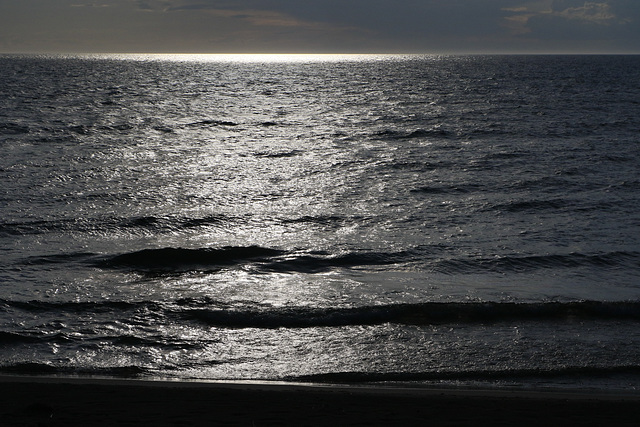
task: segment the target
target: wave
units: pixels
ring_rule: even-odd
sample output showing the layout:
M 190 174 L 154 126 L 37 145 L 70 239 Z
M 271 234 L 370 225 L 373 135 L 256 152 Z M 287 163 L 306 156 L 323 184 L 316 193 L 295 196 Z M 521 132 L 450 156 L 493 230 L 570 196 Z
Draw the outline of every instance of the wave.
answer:
M 584 254 L 578 253 L 523 256 L 509 256 L 486 258 L 464 258 L 437 260 L 428 265 L 427 269 L 433 272 L 449 274 L 468 274 L 489 272 L 510 273 L 528 272 L 540 269 L 576 268 L 585 267 L 611 268 L 626 267 L 637 268 L 640 264 L 640 253 L 619 251 L 599 254 Z
M 561 199 L 552 199 L 548 200 L 535 200 L 513 201 L 506 203 L 498 204 L 490 206 L 488 210 L 495 210 L 503 212 L 514 213 L 548 211 L 553 211 L 565 208 L 569 205 L 569 201 Z
M 58 313 L 78 314 L 87 313 L 107 313 L 116 312 L 123 313 L 128 311 L 143 310 L 150 312 L 161 310 L 161 303 L 150 301 L 132 302 L 107 300 L 105 301 L 84 301 L 80 302 L 72 301 L 46 301 L 40 300 L 20 301 L 0 299 L 0 311 L 10 309 L 16 309 L 28 312 L 39 313 L 51 312 Z
M 26 375 L 76 375 L 99 376 L 122 378 L 136 378 L 150 373 L 150 370 L 143 367 L 130 365 L 131 366 L 95 367 L 82 367 L 55 365 L 51 363 L 33 362 L 21 362 L 17 363 L 0 365 L 0 373 Z
M 431 137 L 444 138 L 452 136 L 452 132 L 439 126 L 434 126 L 433 128 L 427 129 L 422 128 L 411 130 L 395 130 L 387 129 L 376 132 L 372 135 L 375 138 L 380 139 L 401 140 L 421 138 Z
M 330 327 L 373 325 L 389 323 L 408 325 L 423 325 L 535 321 L 592 320 L 625 320 L 640 321 L 640 302 L 602 302 L 586 301 L 565 303 L 504 303 L 494 302 L 472 303 L 439 303 L 399 304 L 350 308 L 290 308 L 263 310 L 219 310 L 195 309 L 185 312 L 187 316 L 211 326 L 230 328 L 283 328 Z
M 258 152 L 254 154 L 255 157 L 272 158 L 285 158 L 298 156 L 304 153 L 300 150 L 294 150 L 296 149 L 288 151 L 265 152 Z
M 390 252 L 365 252 L 363 253 L 353 252 L 340 255 L 330 255 L 317 252 L 314 254 L 296 254 L 281 258 L 260 266 L 261 271 L 284 272 L 317 273 L 331 270 L 337 268 L 351 268 L 364 266 L 385 265 L 407 262 L 413 258 L 410 251 Z
M 83 137 L 95 134 L 115 134 L 128 135 L 138 131 L 153 131 L 168 134 L 185 129 L 210 128 L 231 128 L 241 126 L 241 124 L 230 120 L 214 119 L 205 119 L 197 121 L 177 124 L 169 124 L 156 121 L 151 121 L 147 123 L 133 123 L 126 122 L 102 124 L 79 124 L 60 121 L 44 123 L 41 127 L 35 128 L 12 122 L 0 122 L 0 135 L 19 135 L 33 133 L 40 135 L 49 135 L 48 140 L 56 135 L 63 135 L 67 138 L 77 136 Z M 248 124 L 251 126 L 264 128 L 280 126 L 282 124 L 272 121 L 264 121 Z M 112 101 L 103 101 L 101 105 L 117 105 Z
M 256 270 L 264 272 L 296 272 L 315 273 L 330 270 L 336 268 L 348 268 L 361 266 L 384 265 L 405 262 L 414 258 L 412 251 L 389 252 L 348 252 L 343 254 L 335 255 L 321 251 L 299 252 L 289 252 L 278 249 L 255 246 L 229 246 L 220 248 L 201 248 L 195 249 L 175 248 L 147 249 L 113 256 L 99 260 L 95 264 L 102 268 L 123 268 L 140 271 L 175 273 L 185 272 L 193 270 L 215 270 L 223 267 L 251 263 Z
M 230 121 L 223 120 L 207 119 L 208 120 L 203 120 L 195 122 L 188 123 L 183 126 L 187 127 L 198 127 L 221 126 L 237 126 L 238 123 Z
M 206 346 L 207 341 L 195 340 L 192 341 L 179 339 L 175 340 L 160 336 L 141 337 L 132 335 L 122 335 L 124 336 L 108 337 L 100 337 L 94 340 L 98 342 L 99 346 L 103 346 L 104 342 L 107 341 L 119 347 L 124 346 L 133 346 L 138 348 L 143 347 L 148 347 L 159 348 L 171 351 L 176 350 L 187 350 L 200 349 Z
M 80 341 L 71 335 L 62 332 L 50 333 L 42 333 L 14 332 L 0 331 L 0 343 L 5 345 L 26 344 L 33 345 L 31 344 L 44 343 L 67 344 L 74 341 Z
M 86 335 L 90 333 L 89 337 L 85 336 L 81 337 L 77 335 L 60 332 L 51 333 L 41 332 L 22 333 L 12 332 L 0 332 L 0 344 L 7 346 L 18 345 L 27 345 L 31 347 L 38 344 L 44 344 L 46 345 L 55 344 L 68 346 L 73 343 L 80 345 L 84 351 L 94 348 L 98 350 L 107 344 L 121 347 L 134 347 L 138 349 L 145 347 L 149 347 L 171 351 L 178 350 L 190 350 L 203 348 L 207 343 L 206 341 L 167 338 L 163 336 L 155 335 L 144 337 L 132 335 L 109 336 L 100 334 L 95 331 L 85 330 Z
M 125 218 L 113 217 L 79 218 L 67 218 L 55 220 L 38 220 L 0 223 L 0 233 L 11 235 L 26 235 L 43 234 L 55 232 L 64 232 L 69 233 L 73 232 L 94 233 L 117 232 L 129 232 L 134 234 L 161 233 L 167 233 L 205 227 L 220 227 L 246 220 L 244 218 L 224 215 L 211 215 L 199 218 L 172 216 L 146 216 Z M 98 196 L 98 198 L 108 198 L 112 195 Z
M 573 200 L 566 198 L 556 198 L 554 199 L 546 199 L 528 200 L 510 201 L 506 203 L 490 204 L 480 209 L 483 211 L 495 211 L 507 213 L 528 213 L 549 212 L 553 213 L 570 211 L 578 213 L 593 211 L 602 211 L 604 212 L 619 208 L 623 206 L 620 202 L 614 201 L 593 200 L 588 201 L 584 200 Z
M 410 304 L 395 304 L 353 307 L 331 308 L 297 307 L 235 307 L 207 298 L 186 298 L 164 303 L 149 301 L 130 302 L 116 301 L 82 302 L 20 301 L 0 300 L 0 311 L 15 309 L 27 312 L 43 314 L 47 313 L 76 315 L 104 313 L 122 318 L 140 313 L 166 320 L 195 322 L 222 328 L 291 328 L 356 326 L 385 324 L 422 325 L 488 323 L 507 322 L 535 322 L 577 320 L 584 321 L 599 320 L 640 322 L 640 301 L 621 301 L 613 302 L 591 301 L 524 303 L 510 302 L 430 302 Z M 0 342 L 6 342 L 43 339 L 66 339 L 52 335 L 43 337 L 15 332 L 5 332 L 0 337 Z M 139 340 L 135 337 L 121 337 L 125 340 Z
M 636 365 L 600 366 L 584 366 L 576 365 L 570 366 L 512 369 L 413 371 L 370 372 L 364 371 L 327 372 L 310 374 L 286 376 L 278 379 L 284 381 L 306 383 L 339 384 L 356 384 L 386 382 L 473 381 L 522 381 L 577 378 L 582 382 L 589 378 L 603 378 L 615 376 L 635 376 L 640 375 L 640 366 Z M 0 373 L 7 374 L 30 375 L 63 375 L 100 376 L 116 378 L 137 378 L 153 375 L 154 369 L 134 365 L 116 366 L 78 366 L 57 364 L 50 362 L 41 362 L 25 361 L 0 365 Z M 174 368 L 169 365 L 163 365 L 161 369 L 170 370 Z
M 465 184 L 467 185 L 447 186 L 425 186 L 410 190 L 411 193 L 416 193 L 433 195 L 438 194 L 465 194 L 480 191 L 484 188 L 480 185 L 476 184 Z
M 0 301 L 0 305 L 35 313 L 44 311 L 74 314 L 107 312 L 111 313 L 144 312 L 188 318 L 223 327 L 304 327 L 366 325 L 389 323 L 417 325 L 511 321 L 580 319 L 625 320 L 640 320 L 640 302 L 610 302 L 588 301 L 523 303 L 489 302 L 438 302 L 338 308 L 287 307 L 281 308 L 266 307 L 246 309 L 228 307 L 210 299 L 188 299 L 177 300 L 171 303 L 161 303 L 149 301 L 132 302 L 112 301 L 92 302 Z
M 391 161 L 386 161 L 381 163 L 381 167 L 396 170 L 413 170 L 417 171 L 441 169 L 445 169 L 452 166 L 453 162 L 443 160 L 427 161 L 416 161 L 396 160 Z
M 566 194 L 570 194 L 570 190 L 579 189 L 583 191 L 597 188 L 597 183 L 586 183 L 582 181 L 571 180 L 558 174 L 557 175 L 543 176 L 519 179 L 507 184 L 509 189 L 519 191 L 538 192 L 543 193 L 552 191 Z
M 97 254 L 86 252 L 74 252 L 70 253 L 56 254 L 51 255 L 35 256 L 28 257 L 21 262 L 22 265 L 36 265 L 63 264 L 81 263 L 94 258 L 97 257 Z
M 0 331 L 0 344 L 5 344 L 5 345 L 9 344 L 24 343 L 34 343 L 40 341 L 38 337 L 33 336 L 20 333 L 9 332 L 5 331 Z
M 0 234 L 20 236 L 54 233 L 85 233 L 94 234 L 117 233 L 126 233 L 136 235 L 151 235 L 189 231 L 204 228 L 220 228 L 231 227 L 249 222 L 254 219 L 249 216 L 239 216 L 219 214 L 200 217 L 180 216 L 169 215 L 164 216 L 108 217 L 80 218 L 64 218 L 52 220 L 36 220 L 0 222 Z M 357 216 L 324 215 L 310 216 L 306 215 L 299 217 L 278 217 L 263 219 L 263 221 L 268 221 L 285 225 L 290 224 L 333 225 L 339 226 L 347 224 L 357 223 L 372 219 L 369 217 Z M 97 198 L 111 198 L 111 195 L 97 196 Z
M 294 226 L 300 225 L 306 227 L 312 227 L 317 228 L 335 230 L 355 225 L 360 226 L 365 226 L 371 224 L 375 224 L 377 218 L 373 216 L 355 215 L 304 215 L 304 216 L 284 218 L 278 221 L 285 226 L 295 225 Z
M 625 366 L 572 366 L 552 368 L 515 369 L 495 370 L 473 370 L 418 372 L 340 372 L 322 373 L 287 377 L 283 380 L 297 382 L 328 383 L 347 384 L 377 382 L 403 382 L 426 381 L 494 381 L 498 380 L 509 381 L 576 377 L 582 380 L 591 377 L 600 377 L 615 375 L 640 375 L 640 366 L 634 365 Z
M 128 134 L 138 128 L 138 124 L 126 123 L 113 123 L 115 124 L 103 125 L 68 125 L 66 128 L 67 131 L 71 133 L 83 136 L 90 135 L 94 133 L 98 133 L 102 134 L 107 133 L 111 133 Z
M 30 132 L 30 127 L 10 122 L 6 122 L 4 123 L 0 123 L 0 135 L 14 135 L 25 134 Z
M 232 265 L 251 260 L 253 261 L 266 259 L 285 253 L 280 250 L 255 246 L 240 247 L 228 246 L 217 249 L 211 248 L 190 249 L 178 248 L 147 249 L 114 256 L 98 263 L 103 267 L 130 267 L 136 269 L 171 270 L 182 269 L 202 266 L 206 267 Z
M 47 123 L 41 127 L 33 129 L 25 125 L 11 122 L 0 122 L 0 135 L 18 135 L 32 133 L 40 133 L 51 134 L 62 133 L 68 135 L 75 135 L 84 136 L 91 135 L 95 133 L 106 134 L 112 133 L 119 134 L 129 134 L 133 131 L 148 129 L 163 133 L 172 133 L 179 129 L 222 127 L 232 127 L 239 126 L 239 123 L 227 120 L 209 119 L 174 125 L 170 125 L 154 122 L 146 124 L 130 123 L 126 122 L 95 125 L 80 124 L 60 122 L 51 122 Z M 264 127 L 274 126 L 278 123 L 270 122 L 262 122 L 254 125 Z M 114 105 L 113 102 L 107 101 L 106 105 Z
M 312 274 L 341 269 L 394 265 L 400 268 L 410 264 L 428 273 L 448 274 L 523 273 L 546 269 L 570 269 L 587 268 L 610 269 L 630 268 L 635 269 L 640 266 L 640 252 L 623 251 L 589 254 L 576 253 L 535 255 L 511 255 L 488 257 L 466 257 L 442 258 L 444 246 L 423 245 L 404 250 L 391 252 L 379 251 L 354 251 L 335 254 L 323 251 L 293 251 L 257 246 L 229 246 L 217 248 L 175 248 L 145 249 L 137 251 L 107 256 L 86 252 L 80 252 L 35 256 L 29 257 L 21 261 L 21 265 L 87 264 L 104 269 L 121 269 L 150 274 L 181 274 L 196 271 L 213 271 L 236 266 L 247 266 L 257 273 L 303 273 Z M 290 220 L 333 224 L 341 219 L 332 217 L 320 218 L 313 217 Z

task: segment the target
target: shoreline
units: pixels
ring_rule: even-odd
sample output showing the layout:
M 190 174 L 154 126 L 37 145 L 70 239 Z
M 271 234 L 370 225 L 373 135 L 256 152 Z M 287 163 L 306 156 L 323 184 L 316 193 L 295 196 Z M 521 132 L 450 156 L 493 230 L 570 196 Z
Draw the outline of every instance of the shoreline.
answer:
M 569 392 L 521 390 L 444 388 L 255 382 L 251 381 L 188 381 L 121 379 L 81 377 L 0 376 L 0 392 L 3 397 L 0 412 L 3 426 L 148 425 L 160 426 L 187 425 L 297 425 L 320 426 L 351 425 L 513 425 L 539 425 L 545 422 L 560 422 L 564 425 L 635 425 L 640 419 L 640 394 L 631 393 Z

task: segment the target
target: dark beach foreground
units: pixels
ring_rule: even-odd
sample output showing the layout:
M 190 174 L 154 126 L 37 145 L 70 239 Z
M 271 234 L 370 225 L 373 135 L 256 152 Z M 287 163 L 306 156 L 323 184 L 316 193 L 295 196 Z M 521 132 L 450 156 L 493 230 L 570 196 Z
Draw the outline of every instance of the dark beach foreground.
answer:
M 640 397 L 636 395 L 444 389 L 324 386 L 241 383 L 205 383 L 66 378 L 14 377 L 0 377 L 0 425 L 5 426 L 182 426 L 241 425 L 254 426 L 283 425 L 307 426 L 366 425 L 475 425 L 569 425 L 637 425 L 640 421 Z

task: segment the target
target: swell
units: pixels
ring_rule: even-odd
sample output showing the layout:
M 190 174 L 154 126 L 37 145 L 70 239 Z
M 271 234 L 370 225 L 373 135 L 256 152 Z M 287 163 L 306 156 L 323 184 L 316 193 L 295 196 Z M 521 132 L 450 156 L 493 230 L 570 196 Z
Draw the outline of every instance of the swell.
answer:
M 111 217 L 101 218 L 70 218 L 55 220 L 38 220 L 0 223 L 0 233 L 5 233 L 9 235 L 23 235 L 42 234 L 59 232 L 114 233 L 149 234 L 168 233 L 206 227 L 220 227 L 245 221 L 240 217 L 221 215 L 212 215 L 198 218 L 171 216 L 146 216 L 126 218 Z
M 491 211 L 497 211 L 511 213 L 538 212 L 555 211 L 567 208 L 571 206 L 571 202 L 569 200 L 561 199 L 549 199 L 545 200 L 534 200 L 512 201 L 506 203 L 496 204 L 486 208 Z
M 506 322 L 584 320 L 617 320 L 640 321 L 640 302 L 603 302 L 585 301 L 566 303 L 499 303 L 495 302 L 473 303 L 437 303 L 401 304 L 335 309 L 294 308 L 263 310 L 220 310 L 196 309 L 185 312 L 187 316 L 211 326 L 230 328 L 279 328 L 334 327 L 372 325 L 390 323 L 408 325 L 464 324 Z
M 207 248 L 193 249 L 177 248 L 147 249 L 114 256 L 102 261 L 97 264 L 103 267 L 129 267 L 135 269 L 169 270 L 232 265 L 248 261 L 265 260 L 275 256 L 282 255 L 284 251 L 256 246 L 241 247 L 233 246 L 218 248 Z
M 123 218 L 119 217 L 73 218 L 65 218 L 54 220 L 9 221 L 0 223 L 0 233 L 8 235 L 35 235 L 51 233 L 92 233 L 96 234 L 113 233 L 123 233 L 137 235 L 152 235 L 188 231 L 211 227 L 220 228 L 228 228 L 251 221 L 258 220 L 247 216 L 236 216 L 219 214 L 200 217 L 168 216 L 143 216 Z M 359 222 L 370 218 L 358 216 L 324 215 L 312 216 L 305 215 L 300 217 L 266 218 L 261 220 L 278 222 L 284 225 L 293 224 L 302 224 L 339 227 L 348 224 Z
M 298 156 L 304 153 L 300 150 L 291 150 L 289 151 L 264 152 L 253 153 L 255 157 L 270 158 L 286 158 Z
M 20 333 L 0 331 L 0 344 L 5 345 L 9 344 L 24 343 L 35 343 L 40 341 L 38 337 L 33 337 L 33 336 Z
M 11 122 L 0 122 L 0 135 L 13 135 L 26 134 L 30 132 L 30 128 L 27 126 Z
M 85 328 L 82 336 L 77 333 L 53 332 L 40 331 L 0 332 L 0 344 L 6 346 L 26 345 L 33 347 L 39 344 L 44 345 L 56 344 L 68 346 L 74 344 L 80 346 L 84 351 L 93 349 L 98 350 L 106 345 L 111 345 L 121 347 L 134 347 L 138 349 L 145 347 L 160 349 L 171 351 L 178 350 L 190 350 L 202 348 L 207 342 L 176 338 L 176 339 L 158 335 L 143 336 L 129 335 L 104 335 L 95 330 Z
M 625 205 L 619 202 L 603 200 L 575 200 L 564 198 L 537 199 L 525 200 L 513 200 L 505 203 L 489 204 L 480 208 L 480 211 L 513 214 L 525 214 L 548 213 L 565 215 L 570 212 L 577 214 L 593 211 L 605 212 L 619 209 Z
M 393 140 L 403 140 L 421 138 L 449 138 L 456 135 L 454 133 L 440 126 L 434 126 L 428 129 L 420 128 L 412 130 L 398 130 L 386 129 L 375 132 L 371 136 L 376 139 Z
M 105 301 L 86 301 L 82 302 L 68 301 L 61 301 L 61 302 L 37 300 L 25 301 L 20 301 L 0 299 L 0 312 L 15 309 L 33 313 L 44 313 L 48 312 L 72 314 L 95 313 L 123 313 L 136 310 L 155 311 L 160 310 L 162 306 L 160 303 L 149 301 L 132 302 L 107 300 Z
M 259 267 L 262 271 L 273 272 L 285 272 L 316 273 L 328 271 L 338 268 L 351 268 L 367 266 L 379 266 L 406 262 L 416 257 L 411 251 L 401 251 L 397 252 L 353 252 L 337 255 L 326 254 L 321 252 L 317 252 L 309 254 L 294 254 L 274 260 Z
M 360 266 L 383 265 L 404 262 L 415 257 L 412 251 L 389 252 L 351 252 L 335 255 L 321 251 L 299 252 L 256 246 L 229 246 L 220 248 L 200 248 L 194 249 L 169 247 L 158 249 L 148 249 L 112 256 L 100 260 L 95 263 L 100 268 L 118 268 L 136 271 L 164 273 L 178 273 L 196 270 L 210 270 L 214 271 L 223 267 L 251 264 L 254 269 L 263 272 L 297 272 L 314 273 L 326 271 L 336 268 L 347 268 Z
M 208 298 L 197 299 L 187 298 L 164 303 L 150 301 L 130 302 L 107 301 L 99 302 L 79 302 L 19 301 L 0 300 L 0 311 L 19 310 L 35 315 L 77 316 L 87 314 L 105 313 L 110 317 L 125 319 L 143 312 L 146 317 L 151 316 L 163 321 L 197 323 L 220 328 L 288 328 L 333 327 L 376 325 L 389 323 L 407 325 L 468 324 L 510 322 L 617 321 L 640 322 L 640 301 L 618 301 L 614 302 L 590 301 L 521 303 L 509 302 L 431 302 L 411 304 L 396 304 L 335 308 L 291 307 L 277 308 L 265 306 L 251 307 L 233 307 Z M 4 332 L 0 340 L 6 342 L 41 339 L 21 332 Z
M 205 127 L 226 126 L 237 126 L 238 123 L 226 120 L 210 119 L 203 120 L 189 123 L 183 125 L 183 127 Z
M 441 194 L 446 195 L 465 194 L 480 191 L 484 188 L 480 185 L 476 184 L 462 184 L 460 185 L 454 185 L 450 186 L 440 185 L 435 185 L 423 186 L 415 189 L 411 189 L 410 192 L 414 193 L 432 195 L 439 195 Z
M 39 266 L 55 264 L 65 264 L 69 266 L 76 263 L 84 263 L 89 260 L 94 259 L 97 255 L 93 253 L 85 252 L 74 252 L 70 253 L 66 253 L 49 255 L 35 256 L 29 256 L 19 264 L 33 266 Z
M 114 255 L 103 256 L 92 253 L 79 252 L 34 256 L 27 257 L 20 262 L 21 265 L 44 266 L 52 264 L 87 265 L 104 269 L 118 269 L 151 274 L 179 274 L 194 271 L 216 271 L 224 267 L 242 266 L 251 265 L 255 272 L 316 273 L 338 268 L 351 268 L 361 266 L 385 265 L 405 262 L 415 259 L 417 254 L 414 250 L 394 252 L 348 252 L 340 254 L 332 254 L 322 251 L 310 251 L 306 252 L 290 251 L 252 245 L 254 246 L 228 246 L 217 248 L 191 248 L 169 247 L 154 249 L 146 249 Z
M 372 217 L 357 215 L 353 216 L 331 215 L 317 215 L 313 216 L 305 215 L 304 216 L 291 218 L 286 218 L 281 221 L 284 224 L 307 224 L 338 228 L 348 225 L 357 223 L 360 224 L 364 222 L 371 221 Z
M 224 128 L 240 126 L 240 124 L 229 120 L 207 119 L 181 124 L 170 124 L 153 121 L 142 124 L 134 122 L 105 123 L 88 125 L 89 124 L 78 124 L 61 120 L 48 122 L 39 127 L 31 128 L 22 124 L 11 122 L 0 122 L 0 135 L 19 135 L 31 133 L 35 133 L 47 135 L 61 134 L 87 136 L 95 133 L 103 135 L 111 133 L 120 134 L 130 134 L 141 131 L 154 131 L 164 133 L 170 133 L 186 129 L 200 128 L 204 129 L 221 127 Z M 253 123 L 251 125 L 255 127 L 274 126 L 269 122 Z M 114 105 L 114 102 L 106 101 L 101 105 Z
M 150 120 L 143 123 L 135 122 L 109 122 L 93 124 L 78 124 L 65 120 L 50 121 L 39 127 L 31 128 L 22 124 L 11 122 L 0 122 L 0 135 L 18 135 L 32 133 L 42 134 L 48 137 L 55 135 L 76 135 L 85 136 L 95 134 L 122 134 L 126 135 L 141 132 L 159 132 L 163 134 L 169 134 L 185 130 L 202 129 L 212 129 L 219 128 L 224 129 L 248 126 L 254 128 L 261 128 L 279 126 L 280 123 L 269 121 L 241 123 L 229 120 L 211 118 L 183 123 L 175 123 L 165 122 L 160 119 Z M 113 106 L 119 104 L 111 100 L 99 101 L 99 106 Z
M 488 257 L 471 257 L 465 256 L 442 258 L 448 248 L 438 245 L 422 245 L 416 247 L 394 252 L 374 251 L 354 251 L 335 254 L 323 251 L 288 251 L 275 248 L 256 246 L 228 246 L 216 248 L 188 248 L 170 247 L 155 249 L 148 249 L 107 256 L 81 252 L 26 257 L 20 264 L 33 266 L 56 264 L 89 265 L 103 269 L 119 269 L 152 274 L 181 274 L 193 271 L 212 271 L 237 266 L 250 266 L 254 272 L 303 273 L 313 274 L 335 270 L 377 266 L 400 266 L 410 264 L 426 272 L 450 275 L 463 274 L 508 273 L 525 273 L 540 270 L 554 270 L 588 268 L 609 269 L 637 269 L 640 265 L 640 252 L 620 251 L 585 254 L 576 252 L 563 254 L 523 255 L 516 254 Z
M 541 269 L 565 269 L 585 267 L 612 268 L 637 268 L 640 264 L 640 252 L 617 251 L 598 254 L 584 254 L 580 253 L 558 254 L 523 256 L 508 256 L 485 258 L 460 258 L 437 260 L 428 265 L 427 269 L 433 272 L 448 274 L 467 274 L 491 272 L 496 273 L 517 273 L 528 272 Z

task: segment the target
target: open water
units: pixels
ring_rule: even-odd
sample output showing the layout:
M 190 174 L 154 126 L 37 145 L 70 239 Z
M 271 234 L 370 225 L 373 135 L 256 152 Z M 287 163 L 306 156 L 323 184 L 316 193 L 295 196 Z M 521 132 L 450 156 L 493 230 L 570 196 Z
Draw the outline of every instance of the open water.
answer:
M 638 391 L 640 379 L 640 56 L 108 56 L 4 56 L 0 61 L 0 373 L 121 376 L 143 378 L 407 383 L 458 386 L 582 388 Z

